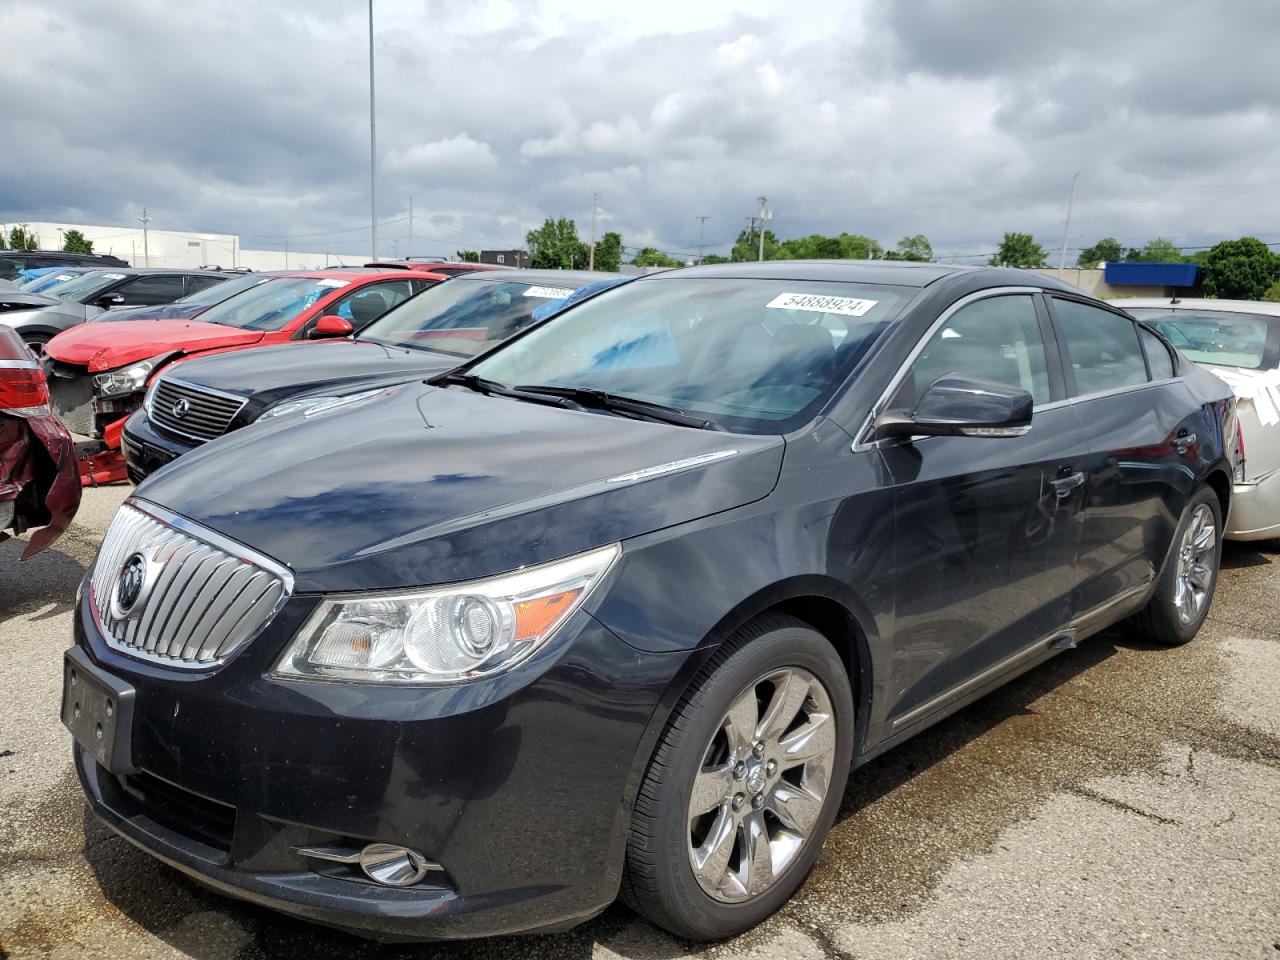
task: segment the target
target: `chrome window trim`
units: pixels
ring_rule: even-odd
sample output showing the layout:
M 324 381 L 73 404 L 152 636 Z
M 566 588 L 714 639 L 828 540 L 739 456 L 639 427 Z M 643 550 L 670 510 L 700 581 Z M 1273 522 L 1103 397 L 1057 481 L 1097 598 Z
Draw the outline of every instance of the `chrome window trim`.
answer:
M 858 453 L 873 449 L 885 441 L 866 439 L 876 418 L 901 384 L 908 370 L 937 332 L 955 313 L 972 303 L 995 297 L 1011 295 L 1024 295 L 1035 296 L 1045 292 L 1042 287 L 1010 286 L 984 289 L 964 296 L 944 310 L 919 339 L 902 363 L 855 433 L 851 452 Z M 1043 407 L 1034 407 L 1032 411 L 1049 407 L 1048 403 Z
M 123 501 L 125 505 L 196 540 L 223 552 L 232 558 L 259 567 L 279 579 L 282 587 L 281 596 L 263 619 L 262 624 L 232 650 L 217 659 L 193 663 L 185 663 L 172 657 L 162 656 L 121 643 L 105 627 L 100 618 L 96 594 L 90 597 L 88 608 L 99 636 L 108 648 L 122 656 L 191 674 L 206 673 L 220 668 L 250 645 L 274 620 L 293 595 L 295 580 L 290 568 L 271 558 L 169 510 L 137 497 L 130 497 Z M 87 571 L 82 586 L 88 585 L 90 593 L 99 558 L 97 554 Z

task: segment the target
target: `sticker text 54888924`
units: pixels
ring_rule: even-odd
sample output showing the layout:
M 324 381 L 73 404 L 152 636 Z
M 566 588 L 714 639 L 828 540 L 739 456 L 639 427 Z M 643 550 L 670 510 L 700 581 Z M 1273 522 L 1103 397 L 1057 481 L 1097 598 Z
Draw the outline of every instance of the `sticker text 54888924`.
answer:
M 766 304 L 767 308 L 816 312 L 859 317 L 864 315 L 877 305 L 877 300 L 833 296 L 783 292 Z

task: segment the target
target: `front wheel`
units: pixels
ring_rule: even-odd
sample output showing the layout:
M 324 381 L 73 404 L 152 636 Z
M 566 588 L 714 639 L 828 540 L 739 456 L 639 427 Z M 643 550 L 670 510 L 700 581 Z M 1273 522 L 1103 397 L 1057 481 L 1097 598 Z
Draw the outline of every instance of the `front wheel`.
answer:
M 1147 606 L 1133 618 L 1134 627 L 1148 640 L 1167 645 L 1182 645 L 1193 639 L 1208 615 L 1218 580 L 1223 541 L 1220 503 L 1214 490 L 1203 486 L 1188 502 L 1174 537 L 1163 573 Z
M 853 750 L 854 712 L 849 678 L 843 662 L 827 638 L 792 618 L 769 614 L 738 632 L 715 653 L 677 706 L 656 750 L 638 794 L 629 841 L 624 896 L 633 908 L 668 931 L 692 940 L 720 939 L 749 929 L 777 910 L 804 881 L 835 818 L 847 779 Z

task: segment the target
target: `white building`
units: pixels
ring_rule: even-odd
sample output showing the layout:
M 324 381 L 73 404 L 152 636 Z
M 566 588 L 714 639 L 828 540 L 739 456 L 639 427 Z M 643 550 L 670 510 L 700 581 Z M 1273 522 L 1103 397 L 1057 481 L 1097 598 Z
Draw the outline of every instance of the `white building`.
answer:
M 112 254 L 128 261 L 133 266 L 197 267 L 204 266 L 238 267 L 256 270 L 312 269 L 341 264 L 352 265 L 365 263 L 370 259 L 366 253 L 335 252 L 242 250 L 238 235 L 148 229 L 144 234 L 143 228 L 50 222 L 29 222 L 26 228 L 38 237 L 40 249 L 57 250 L 62 248 L 65 232 L 77 229 L 91 242 L 95 253 Z

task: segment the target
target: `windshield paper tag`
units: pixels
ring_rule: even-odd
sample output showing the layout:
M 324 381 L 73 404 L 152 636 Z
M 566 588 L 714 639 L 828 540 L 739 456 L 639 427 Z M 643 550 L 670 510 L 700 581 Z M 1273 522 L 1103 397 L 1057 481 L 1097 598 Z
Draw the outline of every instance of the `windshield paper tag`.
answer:
M 571 288 L 564 288 L 540 286 L 531 286 L 525 290 L 522 296 L 549 299 L 561 299 L 569 296 L 575 291 Z
M 125 279 L 125 275 L 116 273 L 107 273 L 103 275 L 108 279 L 115 280 Z
M 317 282 L 317 286 L 324 287 L 340 288 L 349 285 L 350 281 L 338 279 L 322 279 Z
M 767 308 L 805 311 L 859 317 L 863 316 L 879 303 L 875 300 L 795 293 L 781 293 L 766 305 Z

